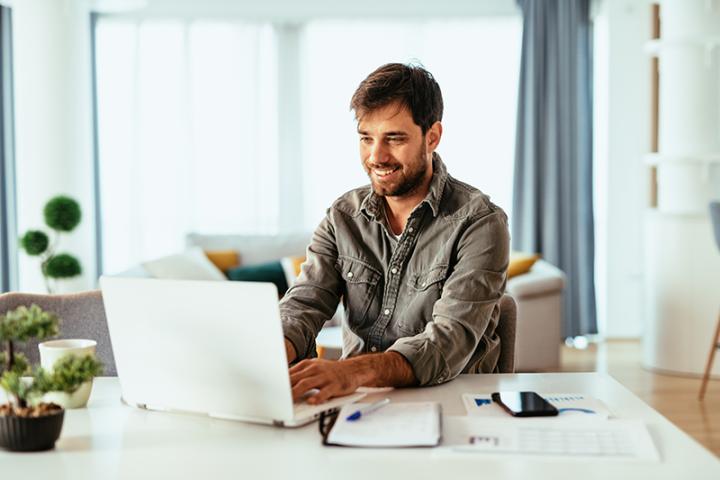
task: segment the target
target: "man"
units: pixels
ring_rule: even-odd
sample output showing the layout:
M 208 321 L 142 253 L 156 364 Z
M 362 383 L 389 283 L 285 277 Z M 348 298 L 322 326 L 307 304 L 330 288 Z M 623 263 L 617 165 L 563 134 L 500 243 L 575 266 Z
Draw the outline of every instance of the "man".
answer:
M 352 393 L 359 386 L 393 386 L 432 385 L 448 381 L 461 373 L 495 372 L 501 343 L 495 332 L 499 316 L 499 302 L 505 289 L 509 250 L 509 237 L 506 214 L 482 192 L 449 176 L 436 150 L 441 139 L 443 104 L 440 88 L 430 73 L 418 66 L 387 64 L 374 71 L 360 84 L 350 103 L 357 120 L 362 165 L 370 178 L 371 185 L 348 192 L 335 201 L 314 234 L 297 283 L 287 293 L 280 305 L 288 360 L 291 364 L 290 377 L 295 400 L 313 388 L 319 390 L 307 403 L 321 403 L 333 397 Z M 345 308 L 343 359 L 333 362 L 315 358 L 315 338 L 326 320 L 332 317 L 341 298 Z

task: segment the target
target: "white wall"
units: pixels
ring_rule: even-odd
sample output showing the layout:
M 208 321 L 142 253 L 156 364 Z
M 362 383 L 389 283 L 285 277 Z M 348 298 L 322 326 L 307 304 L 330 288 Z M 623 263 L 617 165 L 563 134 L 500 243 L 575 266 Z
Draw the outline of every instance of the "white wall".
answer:
M 650 151 L 651 60 L 642 48 L 651 35 L 651 2 L 647 0 L 604 0 L 599 6 L 596 27 L 601 29 L 598 40 L 606 37 L 607 45 L 595 45 L 597 53 L 595 87 L 596 103 L 595 136 L 596 206 L 597 269 L 596 282 L 598 297 L 598 321 L 603 337 L 638 337 L 642 335 L 643 307 L 643 227 L 644 211 L 648 203 L 649 176 L 648 168 L 643 162 L 643 156 Z M 607 72 L 601 71 L 604 64 Z
M 75 255 L 83 265 L 83 276 L 59 284 L 59 291 L 73 291 L 94 288 L 96 272 L 95 258 L 92 148 L 90 46 L 89 13 L 81 0 L 15 0 L 12 4 L 14 63 L 17 198 L 18 230 L 21 236 L 27 229 L 49 229 L 44 225 L 42 210 L 48 199 L 57 194 L 68 194 L 79 202 L 83 211 L 83 220 L 76 230 L 61 239 L 59 251 L 66 251 Z M 43 292 L 44 286 L 37 258 L 21 253 L 19 261 L 19 287 L 22 291 Z

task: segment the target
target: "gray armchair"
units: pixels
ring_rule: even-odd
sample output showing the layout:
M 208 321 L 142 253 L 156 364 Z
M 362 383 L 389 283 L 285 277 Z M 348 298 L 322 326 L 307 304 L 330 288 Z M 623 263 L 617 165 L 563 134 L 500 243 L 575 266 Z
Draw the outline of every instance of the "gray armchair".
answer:
M 97 341 L 96 356 L 104 365 L 104 375 L 111 376 L 117 376 L 116 368 L 108 330 L 101 290 L 96 290 L 77 293 L 49 295 L 11 292 L 0 295 L 0 314 L 24 305 L 36 304 L 44 310 L 55 313 L 61 320 L 59 338 L 76 338 L 91 339 Z M 39 362 L 39 354 L 36 341 L 33 341 L 20 345 L 19 351 L 24 353 L 33 364 Z
M 512 296 L 505 294 L 502 298 L 500 304 L 500 317 L 498 322 L 497 331 L 501 341 L 501 345 L 500 356 L 498 360 L 498 367 L 499 373 L 514 373 L 515 357 L 515 343 L 517 319 L 517 311 L 516 304 Z

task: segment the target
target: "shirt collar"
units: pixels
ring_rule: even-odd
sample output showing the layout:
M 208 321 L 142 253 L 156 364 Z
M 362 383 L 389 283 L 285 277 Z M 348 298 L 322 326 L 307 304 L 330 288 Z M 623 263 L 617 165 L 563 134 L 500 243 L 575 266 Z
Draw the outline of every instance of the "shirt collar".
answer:
M 447 168 L 437 152 L 433 152 L 432 162 L 433 164 L 433 174 L 427 195 L 420 204 L 426 203 L 432 211 L 433 217 L 437 217 L 443 193 L 448 176 Z M 374 193 L 371 184 L 368 188 L 368 194 L 363 200 L 360 206 L 361 211 L 377 220 L 381 219 L 383 205 L 383 201 L 382 197 Z

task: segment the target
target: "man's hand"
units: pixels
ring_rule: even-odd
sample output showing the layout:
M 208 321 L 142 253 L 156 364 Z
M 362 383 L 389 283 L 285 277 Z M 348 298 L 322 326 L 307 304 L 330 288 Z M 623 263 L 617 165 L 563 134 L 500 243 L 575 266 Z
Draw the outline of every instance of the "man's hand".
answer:
M 293 398 L 294 402 L 298 400 L 308 391 L 312 389 L 317 389 L 318 393 L 308 398 L 307 403 L 316 404 L 322 403 L 334 397 L 351 394 L 360 386 L 383 387 L 390 386 L 395 387 L 410 386 L 418 383 L 410 364 L 401 354 L 392 351 L 383 353 L 361 355 L 347 360 L 331 361 L 320 359 L 305 359 L 289 369 Z
M 351 394 L 360 386 L 358 373 L 350 362 L 324 360 L 320 359 L 306 359 L 289 369 L 293 400 L 297 401 L 310 389 L 319 389 L 318 393 L 308 398 L 306 403 L 315 404 L 322 403 L 333 397 Z
M 296 358 L 297 354 L 293 345 L 287 338 L 284 339 L 285 343 L 285 346 L 288 364 L 292 363 Z

